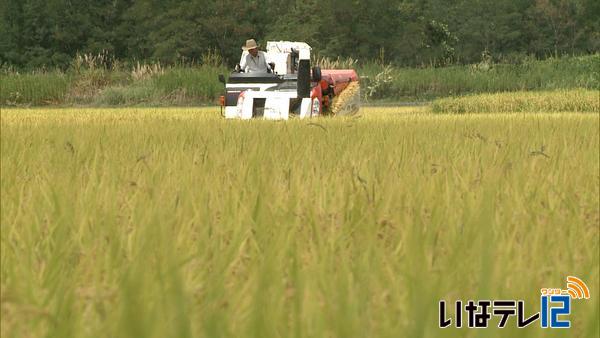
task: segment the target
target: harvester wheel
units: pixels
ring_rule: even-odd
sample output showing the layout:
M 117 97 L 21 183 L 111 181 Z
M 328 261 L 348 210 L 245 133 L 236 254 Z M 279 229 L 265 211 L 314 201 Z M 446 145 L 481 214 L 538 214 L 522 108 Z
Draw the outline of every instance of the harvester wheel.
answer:
M 333 101 L 331 105 L 331 111 L 333 115 L 352 115 L 356 114 L 359 110 L 360 106 L 360 87 L 359 82 L 353 81 L 337 96 L 333 98 Z

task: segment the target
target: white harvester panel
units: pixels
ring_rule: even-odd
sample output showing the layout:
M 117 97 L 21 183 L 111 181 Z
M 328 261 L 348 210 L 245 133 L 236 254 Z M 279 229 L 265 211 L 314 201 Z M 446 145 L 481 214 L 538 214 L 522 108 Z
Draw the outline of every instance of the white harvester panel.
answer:
M 225 117 L 231 119 L 250 119 L 254 117 L 255 108 L 254 104 L 256 99 L 264 99 L 264 106 L 262 114 L 261 114 L 264 119 L 276 120 L 289 120 L 290 100 L 297 97 L 297 93 L 293 91 L 282 92 L 256 91 L 249 90 L 244 92 L 242 96 L 238 100 L 237 106 L 233 107 L 226 107 L 225 112 Z M 308 108 L 308 114 L 305 112 L 303 116 L 310 116 L 310 109 L 306 106 L 305 110 Z M 306 100 L 310 103 L 310 98 Z
M 301 42 L 279 41 L 268 41 L 267 44 L 266 50 L 268 62 L 275 62 L 275 73 L 282 75 L 294 73 L 293 63 L 292 65 L 291 55 L 294 51 L 298 52 L 299 59 L 310 59 L 311 48 L 307 43 Z
M 264 109 L 264 118 L 272 120 L 281 120 L 279 119 L 287 120 L 289 117 L 289 110 L 290 98 L 286 97 L 279 97 L 274 95 L 271 97 L 266 98 Z

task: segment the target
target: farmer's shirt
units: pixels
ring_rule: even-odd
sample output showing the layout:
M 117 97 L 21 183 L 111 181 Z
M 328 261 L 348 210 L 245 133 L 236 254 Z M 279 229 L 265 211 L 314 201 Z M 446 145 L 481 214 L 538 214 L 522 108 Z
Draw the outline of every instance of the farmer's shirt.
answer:
M 258 51 L 257 57 L 253 57 L 249 52 L 245 51 L 242 54 L 240 62 L 240 67 L 246 72 L 256 72 L 267 73 L 269 68 L 266 57 L 266 53 L 262 51 Z

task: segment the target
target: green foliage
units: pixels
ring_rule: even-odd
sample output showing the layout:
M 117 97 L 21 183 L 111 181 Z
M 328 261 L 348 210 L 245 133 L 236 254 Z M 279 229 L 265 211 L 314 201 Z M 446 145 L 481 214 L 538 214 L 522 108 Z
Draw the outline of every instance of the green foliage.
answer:
M 247 38 L 254 38 L 264 45 L 267 39 L 281 40 L 288 39 L 308 42 L 319 56 L 359 59 L 364 62 L 375 60 L 400 66 L 463 64 L 477 62 L 483 51 L 488 51 L 495 61 L 530 55 L 541 58 L 593 53 L 600 51 L 600 22 L 595 14 L 600 11 L 597 0 L 481 0 L 450 1 L 442 0 L 366 0 L 358 1 L 336 0 L 330 1 L 300 0 L 185 0 L 181 1 L 131 0 L 97 1 L 31 0 L 17 1 L 1 0 L 0 8 L 0 64 L 10 64 L 25 69 L 48 67 L 66 68 L 77 53 L 98 53 L 105 51 L 119 60 L 153 62 L 171 65 L 182 62 L 199 62 L 207 51 L 216 51 L 230 67 L 239 61 L 240 47 Z
M 424 36 L 423 43 L 429 57 L 433 66 L 443 66 L 452 64 L 455 58 L 455 50 L 454 46 L 458 43 L 458 39 L 454 34 L 450 32 L 446 24 L 432 20 L 426 23 L 423 35 Z

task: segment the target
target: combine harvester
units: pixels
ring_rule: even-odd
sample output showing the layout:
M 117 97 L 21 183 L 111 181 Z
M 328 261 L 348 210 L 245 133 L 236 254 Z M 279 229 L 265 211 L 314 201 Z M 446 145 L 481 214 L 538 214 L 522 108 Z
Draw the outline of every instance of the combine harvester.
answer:
M 272 69 L 271 73 L 245 73 L 237 71 L 232 72 L 226 82 L 224 75 L 219 75 L 219 80 L 225 84 L 225 95 L 221 96 L 221 106 L 224 117 L 230 119 L 245 119 L 260 118 L 277 120 L 293 118 L 307 118 L 325 115 L 349 115 L 354 114 L 358 111 L 360 103 L 360 90 L 357 73 L 354 69 L 340 70 L 322 70 L 317 66 L 313 67 L 311 72 L 310 57 L 311 46 L 303 42 L 273 41 L 267 42 L 266 53 Z

